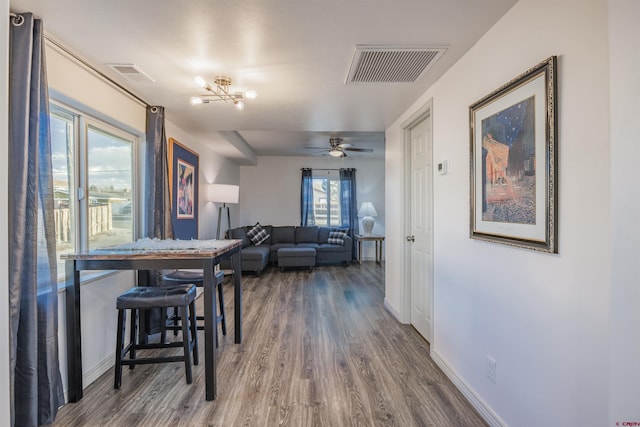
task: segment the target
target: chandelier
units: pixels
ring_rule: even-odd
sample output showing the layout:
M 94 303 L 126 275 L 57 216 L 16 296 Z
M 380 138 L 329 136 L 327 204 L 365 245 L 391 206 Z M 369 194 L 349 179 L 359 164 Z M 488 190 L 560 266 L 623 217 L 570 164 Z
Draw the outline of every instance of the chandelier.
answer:
M 245 105 L 242 99 L 255 99 L 258 93 L 254 90 L 232 92 L 230 88 L 232 81 L 230 77 L 224 76 L 219 76 L 215 77 L 213 85 L 200 76 L 196 76 L 194 80 L 195 84 L 209 92 L 207 94 L 196 96 L 190 98 L 190 103 L 194 105 L 210 103 L 216 101 L 223 101 L 231 103 L 239 110 L 243 110 Z

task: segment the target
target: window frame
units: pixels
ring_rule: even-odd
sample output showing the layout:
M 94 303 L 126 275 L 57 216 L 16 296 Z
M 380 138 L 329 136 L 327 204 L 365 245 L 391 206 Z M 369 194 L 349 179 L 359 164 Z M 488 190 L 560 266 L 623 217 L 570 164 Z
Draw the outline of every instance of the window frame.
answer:
M 103 133 L 131 143 L 131 197 L 132 241 L 138 239 L 141 228 L 139 216 L 140 198 L 142 181 L 142 177 L 138 167 L 139 163 L 141 136 L 119 125 L 116 121 L 103 117 L 99 118 L 80 109 L 75 108 L 56 99 L 50 98 L 49 117 L 56 115 L 72 123 L 74 159 L 70 179 L 69 203 L 70 213 L 73 219 L 72 228 L 74 252 L 89 250 L 89 161 L 88 157 L 89 145 L 89 132 L 90 128 L 97 132 Z M 81 273 L 81 284 L 89 282 L 117 273 L 117 271 L 90 271 Z M 59 291 L 65 284 L 65 272 L 58 271 L 58 283 Z M 57 252 L 55 261 L 61 266 Z

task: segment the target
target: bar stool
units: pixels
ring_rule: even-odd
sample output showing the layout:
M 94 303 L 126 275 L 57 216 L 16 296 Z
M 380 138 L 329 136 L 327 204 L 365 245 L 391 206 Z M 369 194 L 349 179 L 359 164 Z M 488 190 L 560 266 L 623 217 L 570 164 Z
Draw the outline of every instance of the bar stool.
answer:
M 202 287 L 204 280 L 203 270 L 175 270 L 163 275 L 163 285 L 188 284 L 194 284 L 198 287 Z M 222 334 L 226 337 L 226 321 L 224 305 L 224 298 L 222 285 L 224 278 L 224 271 L 219 271 L 215 273 L 214 282 L 218 294 L 219 308 L 220 315 L 216 314 L 216 325 L 221 322 L 222 328 Z M 168 319 L 174 324 L 165 328 L 174 330 L 175 335 L 179 328 L 178 324 L 180 317 L 174 310 L 174 315 Z M 198 324 L 197 329 L 201 331 L 205 329 L 203 324 Z M 205 316 L 197 316 L 197 320 L 203 321 Z M 218 347 L 218 337 L 216 333 L 216 347 Z
M 192 370 L 190 353 L 192 352 L 194 365 L 198 365 L 198 355 L 195 300 L 196 294 L 196 286 L 191 284 L 185 285 L 178 284 L 173 286 L 159 287 L 135 287 L 120 295 L 117 299 L 116 307 L 118 311 L 117 340 L 115 369 L 114 388 L 119 389 L 121 385 L 122 373 L 122 365 L 128 365 L 131 370 L 138 364 L 145 364 L 175 362 L 184 361 L 187 385 L 192 383 Z M 182 341 L 167 343 L 163 339 L 161 343 L 143 344 L 139 343 L 136 331 L 138 325 L 139 311 L 155 308 L 161 308 L 165 316 L 168 307 L 178 307 L 183 318 L 189 318 L 190 322 L 182 322 Z M 150 357 L 137 357 L 136 351 L 146 349 L 172 348 L 182 347 L 184 353 L 180 356 Z M 126 310 L 130 310 L 131 314 L 130 326 L 130 342 L 125 348 L 124 341 Z

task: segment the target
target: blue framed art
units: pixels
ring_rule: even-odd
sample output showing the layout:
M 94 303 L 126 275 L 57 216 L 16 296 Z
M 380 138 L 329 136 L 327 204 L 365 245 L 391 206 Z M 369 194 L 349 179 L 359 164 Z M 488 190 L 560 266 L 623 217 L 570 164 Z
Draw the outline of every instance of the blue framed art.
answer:
M 169 138 L 168 150 L 169 162 L 169 177 L 171 184 L 171 218 L 175 238 L 185 240 L 198 239 L 198 190 L 199 158 L 198 154 L 172 138 Z

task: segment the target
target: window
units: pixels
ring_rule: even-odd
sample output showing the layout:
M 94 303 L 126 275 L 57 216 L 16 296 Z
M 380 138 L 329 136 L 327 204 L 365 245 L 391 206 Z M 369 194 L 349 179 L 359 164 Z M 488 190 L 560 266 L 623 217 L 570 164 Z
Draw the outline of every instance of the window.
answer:
M 58 279 L 63 280 L 65 275 L 64 262 L 58 257 L 62 254 L 115 245 L 132 241 L 135 235 L 135 178 L 133 170 L 136 137 L 105 123 L 76 112 L 72 112 L 52 104 L 50 114 L 51 124 L 55 230 L 58 259 Z
M 313 177 L 313 207 L 314 211 L 315 225 L 324 226 L 341 227 L 340 185 L 340 178 L 335 177 L 317 178 Z

